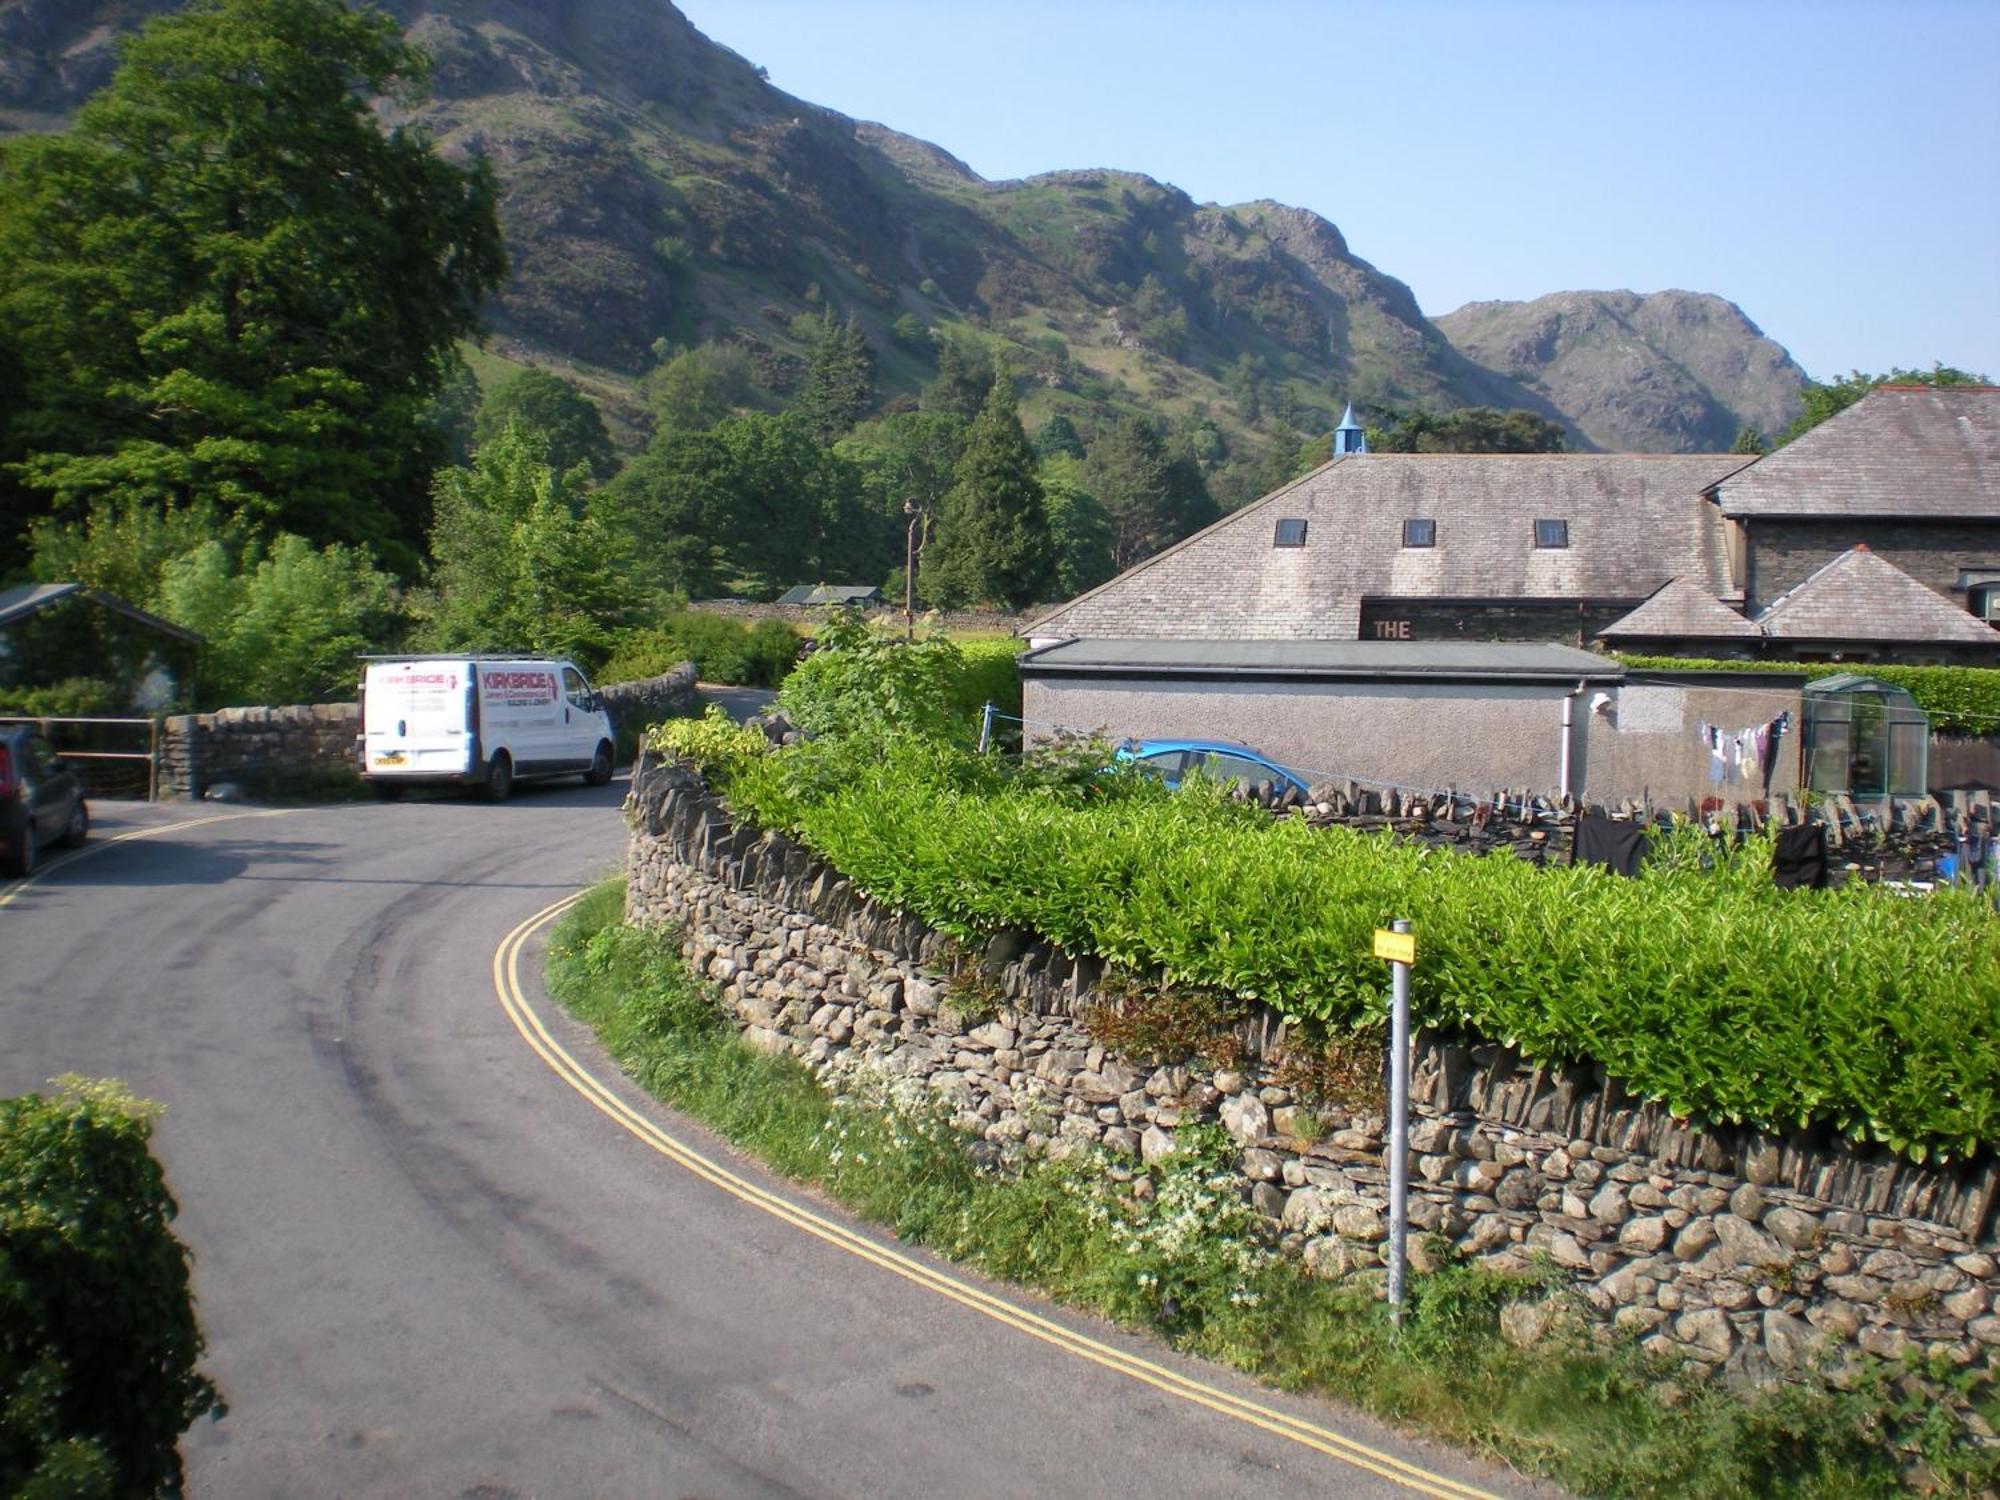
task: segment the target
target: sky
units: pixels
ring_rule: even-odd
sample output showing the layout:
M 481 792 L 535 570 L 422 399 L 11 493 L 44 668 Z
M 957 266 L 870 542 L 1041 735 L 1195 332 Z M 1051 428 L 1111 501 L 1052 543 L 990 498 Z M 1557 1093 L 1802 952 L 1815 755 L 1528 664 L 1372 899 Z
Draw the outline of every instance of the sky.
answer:
M 1595 0 L 1595 4 L 1403 0 L 675 0 L 702 32 L 769 71 L 770 82 L 796 97 L 933 142 L 995 181 L 1072 167 L 1140 170 L 1209 203 L 1269 199 L 1313 210 L 1338 225 L 1355 254 L 1408 284 L 1432 317 L 1475 300 L 1524 300 L 1566 289 L 1692 290 L 1728 297 L 1816 378 L 1942 363 L 2000 376 L 2000 0 L 1736 0 Z

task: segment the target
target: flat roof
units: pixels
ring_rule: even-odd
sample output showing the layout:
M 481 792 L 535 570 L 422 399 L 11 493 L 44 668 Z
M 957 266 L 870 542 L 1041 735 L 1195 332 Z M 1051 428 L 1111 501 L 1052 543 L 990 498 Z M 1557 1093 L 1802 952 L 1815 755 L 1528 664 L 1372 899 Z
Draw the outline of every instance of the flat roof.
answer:
M 1076 639 L 1033 650 L 1019 659 L 1023 675 L 1189 675 L 1309 678 L 1444 678 L 1527 681 L 1620 680 L 1626 675 L 1622 663 L 1576 648 L 1545 642 Z

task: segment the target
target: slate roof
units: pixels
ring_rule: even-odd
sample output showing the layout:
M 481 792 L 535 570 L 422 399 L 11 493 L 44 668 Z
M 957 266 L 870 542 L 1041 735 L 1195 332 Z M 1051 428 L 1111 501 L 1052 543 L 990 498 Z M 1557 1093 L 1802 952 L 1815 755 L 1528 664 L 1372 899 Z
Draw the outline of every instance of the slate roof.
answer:
M 775 602 L 780 605 L 805 606 L 872 603 L 880 600 L 880 588 L 870 585 L 797 585 L 781 594 Z
M 1893 386 L 1880 388 L 1767 457 L 1721 481 L 1715 492 L 1720 509 L 1727 516 L 1952 519 L 2000 519 L 2000 387 Z
M 1756 619 L 1761 633 L 1773 639 L 1836 641 L 1953 642 L 2000 647 L 2000 632 L 1948 601 L 1863 545 L 1842 553 L 1771 603 Z
M 1739 455 L 1545 455 L 1357 454 L 1336 459 L 1035 621 L 1022 634 L 1097 638 L 1356 639 L 1362 598 L 1530 601 L 1643 601 L 1675 576 L 1688 577 L 1720 596 L 1730 592 L 1722 519 L 1702 495 L 1751 460 Z M 1536 548 L 1534 526 L 1538 517 L 1568 522 L 1567 548 Z M 1403 548 L 1402 522 L 1415 517 L 1436 522 L 1434 547 Z M 1308 521 L 1304 547 L 1275 548 L 1272 533 L 1279 518 Z
M 1535 642 L 1430 641 L 1197 640 L 1129 639 L 1074 639 L 1031 651 L 1019 660 L 1024 676 L 1065 674 L 1157 676 L 1217 674 L 1237 678 L 1263 676 L 1378 679 L 1443 678 L 1522 681 L 1620 680 L 1625 672 L 1620 664 L 1603 656 L 1563 645 Z
M 0 628 L 10 625 L 72 596 L 80 596 L 165 634 L 195 645 L 205 643 L 203 636 L 129 604 L 114 595 L 76 583 L 26 584 L 0 591 Z
M 1684 578 L 1675 578 L 1666 584 L 1637 609 L 1597 633 L 1600 639 L 1623 637 L 1646 638 L 1761 638 L 1759 627 L 1718 599 L 1704 586 Z

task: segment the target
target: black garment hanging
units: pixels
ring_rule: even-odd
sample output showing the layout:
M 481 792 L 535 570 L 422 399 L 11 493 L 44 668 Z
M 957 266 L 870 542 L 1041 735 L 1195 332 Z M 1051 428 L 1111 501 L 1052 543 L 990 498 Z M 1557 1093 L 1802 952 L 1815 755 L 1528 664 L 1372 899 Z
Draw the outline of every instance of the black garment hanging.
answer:
M 1807 887 L 1817 889 L 1827 888 L 1829 881 L 1829 870 L 1826 849 L 1825 826 L 1820 824 L 1803 824 L 1780 829 L 1776 837 L 1773 862 L 1774 882 L 1780 888 Z
M 1624 876 L 1636 876 L 1650 845 L 1643 827 L 1635 823 L 1585 815 L 1577 821 L 1572 849 L 1571 864 L 1592 863 L 1603 865 Z

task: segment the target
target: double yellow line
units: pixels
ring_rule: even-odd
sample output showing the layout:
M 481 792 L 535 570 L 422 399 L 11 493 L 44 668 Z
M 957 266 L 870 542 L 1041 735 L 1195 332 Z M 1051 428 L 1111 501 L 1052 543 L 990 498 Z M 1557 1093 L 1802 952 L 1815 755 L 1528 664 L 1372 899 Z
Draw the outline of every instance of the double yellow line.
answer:
M 1339 1434 L 1204 1383 L 1085 1336 L 871 1240 L 740 1177 L 672 1136 L 619 1099 L 551 1035 L 527 1000 L 520 982 L 520 957 L 533 935 L 581 898 L 581 892 L 533 914 L 509 933 L 495 953 L 492 973 L 500 1003 L 525 1041 L 559 1077 L 610 1119 L 663 1156 L 731 1196 L 853 1256 L 1019 1332 L 1167 1394 L 1296 1443 L 1417 1493 L 1443 1500 L 1499 1500 L 1490 1493 L 1435 1474 Z

